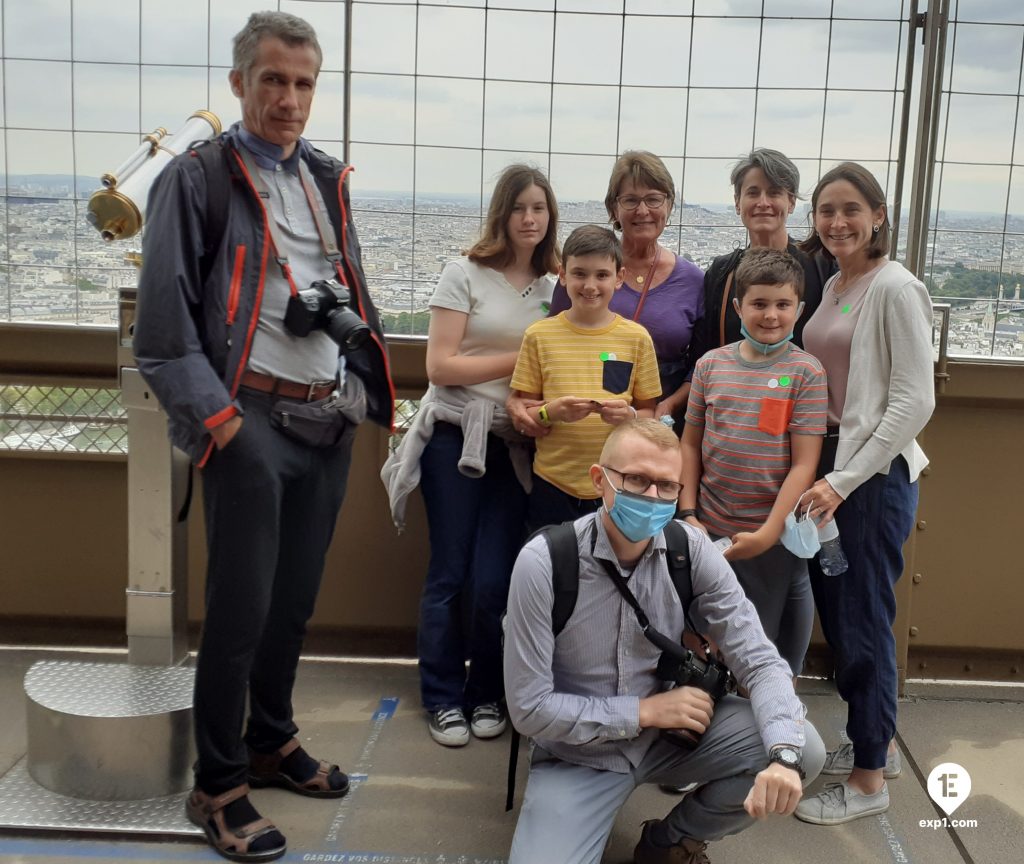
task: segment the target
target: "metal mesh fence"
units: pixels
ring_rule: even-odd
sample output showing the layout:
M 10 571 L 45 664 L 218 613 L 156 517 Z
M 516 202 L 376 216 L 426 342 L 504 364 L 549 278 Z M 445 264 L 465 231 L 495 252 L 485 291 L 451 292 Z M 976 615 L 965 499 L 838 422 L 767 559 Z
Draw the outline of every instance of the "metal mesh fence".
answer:
M 44 387 L 21 384 L 0 385 L 0 450 L 29 451 L 56 453 L 75 453 L 88 452 L 108 454 L 125 454 L 128 448 L 127 429 L 119 390 L 67 387 Z

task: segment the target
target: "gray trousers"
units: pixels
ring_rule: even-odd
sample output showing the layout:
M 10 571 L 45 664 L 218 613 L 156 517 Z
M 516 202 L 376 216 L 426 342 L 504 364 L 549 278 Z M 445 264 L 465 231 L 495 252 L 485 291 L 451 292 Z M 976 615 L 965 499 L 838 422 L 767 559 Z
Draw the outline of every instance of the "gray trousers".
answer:
M 801 672 L 813 628 L 814 603 L 806 560 L 795 556 L 779 543 L 754 558 L 729 562 L 741 586 L 758 613 L 763 629 L 796 676 Z
M 683 785 L 695 782 L 703 785 L 685 797 L 664 817 L 666 837 L 675 844 L 685 837 L 709 842 L 738 832 L 753 824 L 742 805 L 753 783 L 755 775 L 767 765 L 767 755 L 748 700 L 728 695 L 717 705 L 712 722 L 696 751 L 687 751 L 659 739 L 629 774 L 602 770 L 561 761 L 535 746 L 524 799 L 514 836 L 508 864 L 599 864 L 617 814 L 635 788 L 644 783 Z M 803 766 L 807 776 L 805 786 L 819 774 L 826 756 L 823 742 L 811 723 L 805 721 L 806 742 L 803 749 Z

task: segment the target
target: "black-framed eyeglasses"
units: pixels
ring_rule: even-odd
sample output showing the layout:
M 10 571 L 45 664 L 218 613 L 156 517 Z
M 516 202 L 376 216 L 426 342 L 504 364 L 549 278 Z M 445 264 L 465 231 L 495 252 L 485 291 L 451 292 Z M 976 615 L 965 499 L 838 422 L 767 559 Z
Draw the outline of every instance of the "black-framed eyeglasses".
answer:
M 617 474 L 621 477 L 622 488 L 618 490 L 641 495 L 645 494 L 653 484 L 656 488 L 658 497 L 663 500 L 673 500 L 677 499 L 682 488 L 682 484 L 676 481 L 664 479 L 654 479 L 640 473 L 626 473 L 602 464 L 603 469 Z
M 649 210 L 659 209 L 667 201 L 668 196 L 662 193 L 652 193 L 642 197 L 634 195 L 625 195 L 616 197 L 616 201 L 623 210 L 632 211 L 637 209 L 642 201 Z

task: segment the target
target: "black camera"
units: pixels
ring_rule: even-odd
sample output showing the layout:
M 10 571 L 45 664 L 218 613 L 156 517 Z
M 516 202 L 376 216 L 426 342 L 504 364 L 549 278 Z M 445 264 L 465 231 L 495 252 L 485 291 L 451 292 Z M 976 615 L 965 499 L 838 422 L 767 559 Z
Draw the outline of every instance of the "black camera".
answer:
M 298 290 L 288 301 L 284 322 L 288 331 L 297 337 L 305 337 L 315 330 L 322 329 L 339 345 L 342 351 L 346 353 L 360 348 L 370 335 L 370 328 L 350 307 L 351 296 L 349 290 L 335 279 L 314 281 L 308 288 Z
M 673 646 L 673 651 L 664 650 L 660 658 L 656 673 L 658 678 L 667 684 L 696 687 L 708 693 L 715 705 L 726 694 L 735 690 L 735 678 L 727 667 L 708 654 L 703 659 L 692 651 L 680 646 Z M 661 736 L 677 746 L 691 750 L 699 745 L 702 735 L 692 730 L 682 729 L 662 729 Z

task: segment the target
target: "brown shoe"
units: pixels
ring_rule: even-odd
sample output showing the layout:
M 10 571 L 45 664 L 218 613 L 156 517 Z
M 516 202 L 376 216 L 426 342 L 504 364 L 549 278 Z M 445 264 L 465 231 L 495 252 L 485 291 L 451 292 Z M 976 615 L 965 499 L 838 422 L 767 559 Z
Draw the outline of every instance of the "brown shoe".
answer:
M 284 855 L 287 849 L 283 836 L 269 819 L 261 818 L 234 829 L 227 828 L 223 810 L 227 805 L 247 795 L 250 790 L 248 785 L 243 784 L 217 796 L 210 796 L 197 787 L 193 788 L 186 802 L 186 816 L 194 824 L 203 829 L 208 841 L 215 851 L 229 860 L 243 862 L 264 862 L 274 860 Z M 272 847 L 250 852 L 252 843 L 272 833 L 277 833 L 281 838 L 281 843 Z
M 249 749 L 250 762 L 248 776 L 250 785 L 256 789 L 270 786 L 282 788 L 305 796 L 317 798 L 341 798 L 349 791 L 349 779 L 340 769 L 338 765 L 333 765 L 321 760 L 315 773 L 305 781 L 299 782 L 280 769 L 283 760 L 300 748 L 299 740 L 293 738 L 275 752 L 268 754 L 261 754 Z M 331 777 L 336 778 L 336 784 L 332 786 Z
M 634 851 L 634 864 L 711 864 L 706 852 L 707 844 L 703 842 L 686 838 L 680 843 L 668 848 L 654 845 L 650 839 L 650 832 L 653 827 L 660 824 L 660 820 L 650 820 L 643 823 L 641 837 Z

